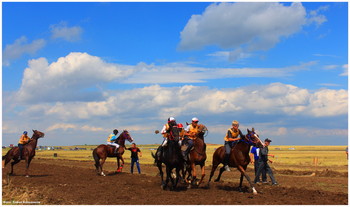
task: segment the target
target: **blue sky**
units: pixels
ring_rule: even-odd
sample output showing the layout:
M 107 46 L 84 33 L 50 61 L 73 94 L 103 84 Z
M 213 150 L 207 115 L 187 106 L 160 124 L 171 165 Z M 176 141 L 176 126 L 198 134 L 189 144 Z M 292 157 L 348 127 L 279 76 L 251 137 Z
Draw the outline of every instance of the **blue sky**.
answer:
M 348 128 L 348 2 L 270 3 L 153 2 L 114 2 L 100 3 L 38 2 L 34 3 L 12 2 L 2 2 L 2 78 L 2 104 L 2 124 L 3 144 L 16 143 L 23 130 L 37 129 L 45 132 L 46 136 L 39 144 L 46 145 L 102 144 L 114 128 L 128 129 L 138 144 L 160 143 L 163 139 L 152 132 L 161 128 L 169 116 L 174 116 L 178 122 L 189 122 L 194 115 L 210 129 L 206 141 L 210 143 L 223 143 L 223 138 L 232 121 L 239 120 L 242 131 L 254 127 L 262 138 L 270 137 L 275 145 L 347 145 Z

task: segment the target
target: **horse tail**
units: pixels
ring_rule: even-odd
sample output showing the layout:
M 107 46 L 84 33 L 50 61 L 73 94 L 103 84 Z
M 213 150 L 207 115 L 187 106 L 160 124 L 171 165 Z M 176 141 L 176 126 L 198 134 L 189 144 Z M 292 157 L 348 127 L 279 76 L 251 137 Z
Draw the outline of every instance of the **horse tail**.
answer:
M 5 156 L 2 156 L 2 168 L 6 167 L 5 166 L 12 158 L 10 154 L 13 150 L 13 148 L 11 149 L 7 152 Z
M 99 163 L 100 158 L 97 153 L 97 148 L 94 149 L 92 155 L 93 153 L 93 157 L 95 161 L 95 165 L 96 169 L 98 169 L 100 165 L 100 161 Z
M 154 163 L 158 162 L 157 161 L 157 158 L 155 154 L 152 152 L 151 153 L 151 154 L 154 159 Z

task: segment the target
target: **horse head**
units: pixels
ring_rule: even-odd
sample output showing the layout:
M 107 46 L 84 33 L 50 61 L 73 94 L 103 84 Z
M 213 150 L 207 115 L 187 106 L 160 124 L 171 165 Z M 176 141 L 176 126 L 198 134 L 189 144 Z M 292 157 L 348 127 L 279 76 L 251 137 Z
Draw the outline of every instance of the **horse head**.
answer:
M 180 135 L 180 128 L 177 127 L 177 125 L 173 126 L 170 126 L 170 138 L 171 140 L 175 140 L 177 142 L 179 141 Z
M 259 137 L 259 136 L 255 131 L 253 127 L 252 130 L 247 129 L 248 134 L 245 137 L 245 138 L 248 142 L 248 143 L 257 147 L 263 147 L 263 144 Z
M 127 140 L 130 142 L 130 143 L 134 141 L 134 140 L 130 135 L 129 133 L 126 129 L 124 130 L 123 131 L 118 138 L 118 145 L 120 141 L 120 144 L 124 144 L 126 139 Z
M 198 138 L 203 139 L 204 141 L 204 136 L 206 136 L 208 132 L 208 130 L 206 126 L 202 124 L 199 124 L 198 127 L 198 135 L 197 133 Z
M 44 133 L 37 130 L 31 130 L 33 131 L 33 135 L 32 138 L 34 139 L 38 139 L 43 137 L 46 135 Z

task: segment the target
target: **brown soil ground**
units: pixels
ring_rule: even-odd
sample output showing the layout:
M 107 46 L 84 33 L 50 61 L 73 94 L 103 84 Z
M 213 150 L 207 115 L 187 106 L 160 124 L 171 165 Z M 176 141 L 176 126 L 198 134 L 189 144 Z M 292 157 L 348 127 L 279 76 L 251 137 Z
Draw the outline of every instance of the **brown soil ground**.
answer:
M 176 191 L 164 190 L 160 189 L 160 180 L 156 166 L 150 165 L 141 165 L 142 174 L 129 174 L 129 164 L 125 164 L 124 173 L 115 173 L 115 164 L 108 162 L 104 166 L 107 177 L 98 176 L 94 168 L 93 162 L 85 162 L 62 160 L 54 160 L 34 159 L 30 167 L 30 178 L 24 177 L 24 161 L 15 166 L 15 175 L 9 177 L 10 164 L 2 171 L 3 189 L 3 204 L 24 204 L 34 202 L 34 204 L 49 205 L 122 205 L 196 205 L 200 204 L 211 205 L 335 205 L 348 205 L 348 178 L 347 174 L 328 171 L 318 172 L 311 177 L 312 172 L 296 173 L 292 171 L 276 171 L 275 176 L 280 185 L 271 187 L 271 184 L 257 185 L 258 195 L 253 195 L 245 179 L 243 183 L 244 192 L 239 192 L 238 187 L 240 174 L 234 169 L 230 172 L 224 172 L 221 182 L 216 183 L 212 181 L 209 189 L 205 185 L 195 188 L 187 189 L 186 184 L 180 183 Z M 211 166 L 206 168 L 205 184 L 207 183 Z M 248 174 L 253 178 L 253 172 L 248 169 Z M 218 173 L 218 169 L 214 176 L 213 181 Z

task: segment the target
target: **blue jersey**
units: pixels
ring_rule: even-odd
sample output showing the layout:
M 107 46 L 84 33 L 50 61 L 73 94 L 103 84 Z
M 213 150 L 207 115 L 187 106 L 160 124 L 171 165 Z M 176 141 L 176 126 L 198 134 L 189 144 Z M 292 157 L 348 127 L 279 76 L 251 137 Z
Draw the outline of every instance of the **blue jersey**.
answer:
M 256 162 L 259 158 L 259 151 L 260 149 L 256 147 L 253 146 L 250 153 L 254 154 L 254 159 Z

